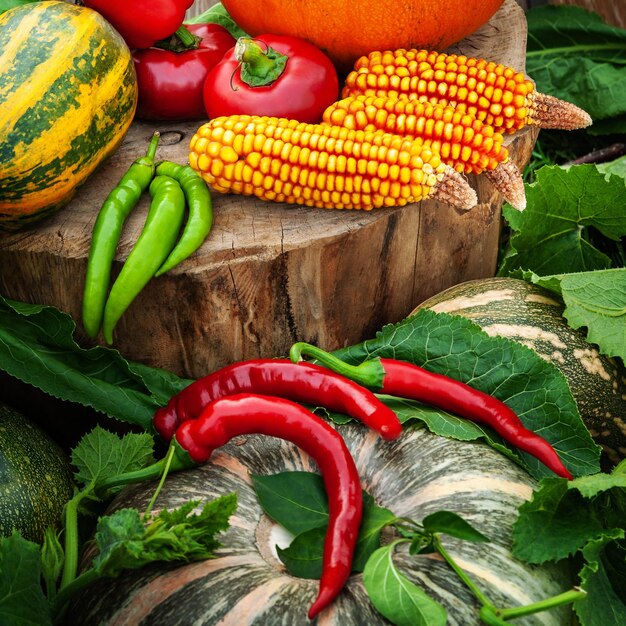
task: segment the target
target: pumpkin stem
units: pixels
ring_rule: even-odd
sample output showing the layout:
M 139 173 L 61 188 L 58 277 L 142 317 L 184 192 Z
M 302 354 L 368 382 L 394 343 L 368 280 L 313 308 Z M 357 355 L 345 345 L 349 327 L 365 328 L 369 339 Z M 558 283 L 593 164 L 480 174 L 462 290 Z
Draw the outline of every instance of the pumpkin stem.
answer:
M 383 387 L 383 381 L 385 374 L 384 368 L 379 358 L 375 357 L 364 361 L 358 365 L 352 365 L 345 362 L 331 354 L 317 347 L 305 342 L 296 342 L 290 349 L 289 356 L 292 362 L 296 363 L 304 359 L 301 356 L 306 355 L 314 357 L 320 364 L 329 369 L 368 388 L 378 389 Z
M 287 63 L 288 57 L 268 46 L 263 49 L 255 40 L 245 37 L 240 37 L 236 43 L 234 53 L 235 59 L 241 63 L 240 77 L 242 81 L 252 87 L 268 86 L 277 80 L 283 73 Z

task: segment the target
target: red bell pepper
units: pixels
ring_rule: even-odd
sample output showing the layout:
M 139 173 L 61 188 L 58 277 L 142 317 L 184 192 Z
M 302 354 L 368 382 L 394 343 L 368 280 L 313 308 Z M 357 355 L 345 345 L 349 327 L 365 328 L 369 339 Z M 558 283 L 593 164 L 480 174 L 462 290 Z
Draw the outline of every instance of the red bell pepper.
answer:
M 173 35 L 183 23 L 186 12 L 193 4 L 194 0 L 83 0 L 84 5 L 95 10 L 108 20 L 121 35 L 131 49 L 149 48 L 158 41 Z
M 236 114 L 265 115 L 295 119 L 302 122 L 316 123 L 321 121 L 323 111 L 338 98 L 339 89 L 337 72 L 331 60 L 319 49 L 309 42 L 296 37 L 268 34 L 263 34 L 253 39 L 242 37 L 237 40 L 237 44 L 208 75 L 204 87 L 204 102 L 208 118 Z
M 133 55 L 137 76 L 139 94 L 137 112 L 137 117 L 141 119 L 164 120 L 179 120 L 203 118 L 205 114 L 203 98 L 203 86 L 208 74 L 221 59 L 227 51 L 234 47 L 236 41 L 226 29 L 216 24 L 190 24 L 184 26 L 197 40 L 196 47 L 187 49 L 183 46 L 177 51 L 156 47 L 134 51 Z

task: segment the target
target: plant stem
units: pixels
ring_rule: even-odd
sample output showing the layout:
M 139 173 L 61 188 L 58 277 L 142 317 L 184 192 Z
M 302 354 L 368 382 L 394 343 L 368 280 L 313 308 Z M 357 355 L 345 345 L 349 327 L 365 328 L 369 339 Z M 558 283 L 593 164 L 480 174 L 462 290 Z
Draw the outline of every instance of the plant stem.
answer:
M 143 515 L 144 519 L 148 517 L 153 507 L 165 481 L 169 472 L 175 451 L 175 445 L 170 444 L 165 458 L 163 459 L 164 463 L 162 474 L 158 485 Z
M 51 604 L 52 615 L 55 622 L 62 617 L 66 607 L 72 596 L 86 586 L 99 578 L 95 569 L 91 568 L 72 580 L 72 581 L 60 590 Z
M 579 588 L 575 588 L 560 594 L 535 603 L 522 606 L 502 609 L 497 610 L 497 613 L 502 619 L 509 620 L 548 610 L 583 599 L 587 596 L 587 592 Z
M 438 535 L 434 533 L 433 540 L 433 545 L 437 552 L 439 552 L 444 559 L 483 606 L 488 606 L 495 609 L 494 605 L 489 600 L 481 590 L 476 585 L 471 579 L 458 565 L 444 547 Z
M 92 494 L 93 487 L 89 486 L 75 495 L 66 505 L 65 512 L 64 531 L 65 535 L 64 548 L 65 558 L 62 578 L 60 584 L 60 590 L 70 584 L 76 577 L 78 562 L 79 543 L 78 530 L 78 509 L 81 501 Z

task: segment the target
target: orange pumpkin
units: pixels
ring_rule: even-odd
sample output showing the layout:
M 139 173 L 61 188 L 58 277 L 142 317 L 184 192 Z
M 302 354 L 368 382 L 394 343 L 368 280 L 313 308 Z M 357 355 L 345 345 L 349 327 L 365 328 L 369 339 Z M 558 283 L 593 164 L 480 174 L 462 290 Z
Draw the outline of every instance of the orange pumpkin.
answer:
M 503 0 L 406 0 L 402 2 L 395 0 L 291 0 L 287 2 L 280 0 L 223 0 L 222 4 L 240 27 L 252 36 L 269 33 L 297 36 L 308 40 L 327 53 L 341 71 L 349 71 L 357 58 L 372 51 L 411 47 L 442 50 L 472 33 L 489 20 L 502 4 Z

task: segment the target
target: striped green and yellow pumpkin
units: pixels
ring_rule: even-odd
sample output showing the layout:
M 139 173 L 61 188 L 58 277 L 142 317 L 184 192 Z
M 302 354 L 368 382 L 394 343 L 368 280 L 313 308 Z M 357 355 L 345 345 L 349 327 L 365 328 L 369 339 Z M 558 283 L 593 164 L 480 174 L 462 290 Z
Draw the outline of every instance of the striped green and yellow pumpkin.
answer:
M 74 488 L 70 463 L 64 452 L 46 433 L 20 413 L 0 402 L 0 535 L 7 536 L 16 528 L 24 537 L 39 543 L 47 526 L 58 526 L 66 502 L 72 497 Z
M 588 343 L 582 331 L 571 328 L 563 315 L 564 303 L 557 295 L 541 287 L 520 279 L 496 277 L 465 282 L 447 289 L 423 302 L 419 306 L 469 318 L 491 335 L 503 336 L 523 343 L 560 369 L 567 379 L 583 420 L 596 442 L 602 446 L 607 464 L 615 464 L 626 456 L 626 371 L 619 361 L 602 355 L 596 345 Z
M 131 54 L 123 39 L 103 17 L 91 9 L 59 1 L 43 1 L 17 7 L 0 15 L 0 165 L 0 230 L 17 230 L 44 217 L 69 202 L 78 189 L 121 142 L 133 119 L 137 102 L 137 82 Z
M 305 613 L 317 594 L 319 581 L 291 576 L 276 556 L 275 544 L 285 545 L 285 531 L 263 514 L 251 485 L 250 474 L 266 475 L 293 470 L 317 471 L 312 459 L 291 444 L 271 437 L 247 436 L 218 449 L 205 466 L 169 476 L 156 502 L 156 509 L 177 506 L 190 499 L 207 500 L 236 491 L 239 504 L 228 530 L 219 537 L 222 543 L 214 559 L 183 565 L 155 565 L 94 584 L 75 600 L 64 622 L 69 626 L 163 626 L 219 625 L 224 626 L 297 626 L 309 624 L 321 626 L 382 626 L 389 623 L 373 607 L 364 588 L 361 574 L 354 574 L 333 604 L 310 622 Z M 444 543 L 460 565 L 498 606 L 526 604 L 562 592 L 571 586 L 568 565 L 528 566 L 511 557 L 512 529 L 519 505 L 529 498 L 536 483 L 523 469 L 485 444 L 455 441 L 435 435 L 424 429 L 409 426 L 398 441 L 385 441 L 361 425 L 353 423 L 338 427 L 355 459 L 364 487 L 378 503 L 398 515 L 418 520 L 441 509 L 458 512 L 492 540 L 490 544 L 463 542 L 444 536 Z M 473 597 L 443 560 L 431 554 L 410 556 L 405 546 L 398 548 L 394 560 L 400 570 L 448 609 L 448 626 L 477 626 L 480 622 Z M 144 511 L 156 486 L 152 483 L 129 487 L 116 498 L 111 509 L 132 506 Z M 514 621 L 519 626 L 562 626 L 571 622 L 570 606 Z

